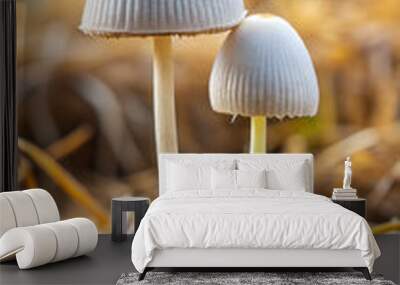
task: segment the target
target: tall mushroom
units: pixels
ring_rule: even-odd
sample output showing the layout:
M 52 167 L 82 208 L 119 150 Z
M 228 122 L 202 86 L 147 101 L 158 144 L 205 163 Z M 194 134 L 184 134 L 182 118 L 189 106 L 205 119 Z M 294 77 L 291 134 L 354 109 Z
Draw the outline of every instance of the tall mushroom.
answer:
M 239 24 L 245 16 L 246 12 L 244 7 L 243 0 L 157 0 L 86 0 L 82 21 L 80 28 L 83 32 L 90 35 L 110 37 L 149 36 L 153 37 L 154 48 L 153 75 L 153 90 L 155 121 L 156 144 L 158 153 L 178 151 L 178 144 L 175 112 L 174 79 L 171 35 L 192 35 L 204 33 L 212 33 L 227 30 Z
M 218 112 L 251 117 L 251 126 L 250 153 L 266 153 L 266 126 L 267 118 L 275 117 L 281 119 L 285 117 L 291 117 L 312 116 L 316 114 L 319 102 L 319 90 L 315 72 L 311 58 L 301 38 L 290 24 L 282 18 L 268 14 L 252 15 L 245 19 L 237 29 L 228 36 L 223 46 L 218 54 L 212 70 L 210 81 L 210 100 L 213 110 Z

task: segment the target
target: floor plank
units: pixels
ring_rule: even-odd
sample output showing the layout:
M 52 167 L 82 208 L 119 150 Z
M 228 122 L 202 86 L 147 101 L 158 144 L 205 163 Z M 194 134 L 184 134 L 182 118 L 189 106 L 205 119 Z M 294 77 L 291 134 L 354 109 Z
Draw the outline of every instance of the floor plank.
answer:
M 135 271 L 130 258 L 131 238 L 124 242 L 117 243 L 111 241 L 111 235 L 100 235 L 98 245 L 95 251 L 88 255 L 28 270 L 19 270 L 17 266 L 16 262 L 11 262 L 0 264 L 0 285 L 42 284 L 115 284 L 122 273 Z M 398 250 L 394 250 L 393 245 L 387 241 L 388 236 L 378 236 L 377 240 L 384 256 L 377 260 L 375 268 L 375 272 L 384 274 L 385 278 L 398 282 Z M 316 268 L 310 268 L 305 271 L 320 271 Z M 390 258 L 393 254 L 397 261 L 393 264 L 393 258 Z M 342 271 L 338 268 L 334 268 L 333 271 Z M 395 241 L 398 242 L 398 235 Z M 388 253 L 394 251 L 392 255 Z M 280 271 L 275 268 L 274 271 Z M 301 271 L 302 269 L 296 269 Z
M 98 245 L 95 251 L 91 253 L 87 256 L 83 256 L 68 260 L 42 266 L 37 268 L 26 270 L 19 270 L 15 261 L 0 264 L 0 285 L 35 284 L 115 284 L 122 273 L 135 271 L 131 262 L 130 255 L 131 239 L 124 242 L 116 243 L 111 241 L 111 235 L 100 235 Z

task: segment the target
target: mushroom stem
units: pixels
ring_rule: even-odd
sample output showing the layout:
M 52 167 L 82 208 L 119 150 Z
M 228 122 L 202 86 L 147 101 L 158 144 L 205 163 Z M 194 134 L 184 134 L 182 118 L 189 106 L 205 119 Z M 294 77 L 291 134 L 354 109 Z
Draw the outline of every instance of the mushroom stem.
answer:
M 254 116 L 256 117 L 251 117 L 251 127 L 250 148 L 250 153 L 265 153 L 266 151 L 266 133 L 267 121 L 266 117 L 260 116 Z
M 175 110 L 174 83 L 174 71 L 172 51 L 172 40 L 170 36 L 164 36 L 160 37 L 154 37 L 153 43 L 154 47 L 153 72 L 153 97 L 155 125 L 155 130 L 157 153 L 174 153 L 178 152 L 178 145 Z

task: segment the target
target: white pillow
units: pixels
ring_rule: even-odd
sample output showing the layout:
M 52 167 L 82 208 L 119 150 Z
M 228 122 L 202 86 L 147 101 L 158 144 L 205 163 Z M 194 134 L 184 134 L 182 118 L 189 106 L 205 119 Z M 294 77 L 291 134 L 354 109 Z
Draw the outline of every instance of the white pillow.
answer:
M 228 160 L 223 159 L 219 160 L 200 159 L 180 158 L 178 159 L 168 159 L 165 166 L 166 168 L 166 174 L 165 185 L 161 187 L 166 187 L 166 191 L 174 191 L 197 190 L 211 190 L 211 168 L 220 169 L 235 169 L 237 161 L 232 159 Z
M 265 169 L 267 172 L 267 188 L 275 190 L 304 191 L 310 188 L 309 173 L 310 170 L 307 161 L 303 160 L 273 160 L 275 161 L 259 159 L 239 159 L 237 162 L 239 170 L 260 170 Z
M 236 170 L 222 169 L 218 169 L 212 168 L 211 177 L 212 185 L 212 189 L 216 190 L 220 189 L 224 189 L 235 190 L 236 188 Z
M 307 176 L 304 175 L 304 165 L 302 166 L 299 165 L 298 167 L 286 172 L 287 171 L 269 170 L 267 173 L 268 189 L 278 190 L 299 191 L 305 192 L 307 188 Z
M 211 168 L 206 166 L 202 167 L 195 166 L 191 165 L 184 165 L 173 163 L 168 163 L 167 191 L 174 191 L 197 190 L 204 190 L 211 189 Z
M 211 181 L 213 190 L 223 189 L 236 190 L 243 188 L 267 188 L 267 178 L 265 170 L 253 170 L 249 171 L 243 170 L 228 170 L 212 169 L 212 177 Z
M 267 172 L 264 168 L 263 170 L 236 170 L 236 174 L 237 188 L 267 188 Z

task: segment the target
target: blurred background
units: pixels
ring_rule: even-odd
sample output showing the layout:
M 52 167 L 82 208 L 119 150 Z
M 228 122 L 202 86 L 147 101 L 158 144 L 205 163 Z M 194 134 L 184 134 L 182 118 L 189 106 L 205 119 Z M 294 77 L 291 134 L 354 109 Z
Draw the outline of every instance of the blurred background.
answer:
M 127 195 L 144 195 L 154 199 L 157 195 L 157 179 L 155 147 L 153 129 L 151 39 L 143 38 L 100 39 L 85 36 L 78 31 L 84 0 L 17 0 L 17 32 L 19 160 L 19 188 L 41 187 L 50 191 L 56 200 L 63 218 L 83 216 L 95 219 L 102 232 L 109 232 L 109 217 L 111 197 Z M 291 120 L 270 120 L 268 131 L 268 152 L 309 152 L 315 155 L 315 192 L 330 197 L 333 188 L 342 186 L 343 164 L 346 156 L 351 155 L 353 162 L 353 187 L 358 188 L 358 195 L 368 199 L 368 221 L 374 225 L 398 220 L 400 213 L 400 3 L 396 0 L 350 0 L 346 1 L 326 0 L 247 0 L 248 13 L 272 13 L 286 18 L 302 36 L 311 54 L 318 74 L 321 97 L 319 113 L 316 117 Z M 180 151 L 190 153 L 233 153 L 248 152 L 249 130 L 249 118 L 238 117 L 232 124 L 230 117 L 213 112 L 208 101 L 208 81 L 213 61 L 227 34 L 175 38 L 176 97 Z

